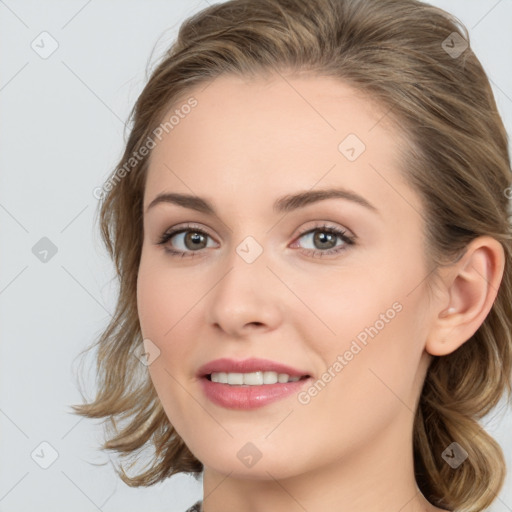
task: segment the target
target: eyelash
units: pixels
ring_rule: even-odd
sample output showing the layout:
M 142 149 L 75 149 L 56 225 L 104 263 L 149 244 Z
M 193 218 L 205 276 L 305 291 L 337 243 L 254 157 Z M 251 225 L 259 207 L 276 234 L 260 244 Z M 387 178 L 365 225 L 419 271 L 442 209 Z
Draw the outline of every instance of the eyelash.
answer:
M 313 257 L 317 256 L 322 257 L 326 255 L 338 254 L 348 249 L 348 247 L 355 244 L 355 236 L 351 236 L 347 235 L 345 230 L 325 224 L 304 230 L 298 235 L 297 240 L 307 234 L 319 231 L 335 235 L 342 239 L 345 245 L 325 250 L 298 249 L 301 253 L 309 255 L 313 252 Z M 196 252 L 201 252 L 201 250 L 195 251 L 179 251 L 165 246 L 166 243 L 174 236 L 181 233 L 194 232 L 212 238 L 207 232 L 192 225 L 188 225 L 163 233 L 156 245 L 164 245 L 165 251 L 173 257 L 194 257 Z

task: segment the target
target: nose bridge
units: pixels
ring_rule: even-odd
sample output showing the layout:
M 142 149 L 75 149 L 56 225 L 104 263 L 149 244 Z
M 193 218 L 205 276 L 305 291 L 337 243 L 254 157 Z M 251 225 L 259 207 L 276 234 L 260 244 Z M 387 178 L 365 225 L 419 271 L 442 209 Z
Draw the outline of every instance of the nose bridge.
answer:
M 233 333 L 241 329 L 248 324 L 262 324 L 274 328 L 279 321 L 280 313 L 279 301 L 277 297 L 276 279 L 272 272 L 267 268 L 269 251 L 253 236 L 248 235 L 238 245 L 234 246 L 232 252 L 224 259 L 225 269 L 223 276 L 214 288 L 209 304 L 209 319 L 211 323 L 217 324 L 225 330 Z

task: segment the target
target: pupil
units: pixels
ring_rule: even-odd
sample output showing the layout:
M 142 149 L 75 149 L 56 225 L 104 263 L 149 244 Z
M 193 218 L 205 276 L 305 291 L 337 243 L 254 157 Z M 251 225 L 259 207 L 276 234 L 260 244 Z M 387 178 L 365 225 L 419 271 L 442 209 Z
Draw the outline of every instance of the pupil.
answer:
M 203 235 L 199 233 L 195 232 L 191 233 L 188 234 L 191 235 L 187 237 L 193 241 L 192 245 L 196 245 L 197 242 L 199 242 Z
M 334 238 L 334 234 L 330 233 L 323 232 L 319 232 L 319 233 L 315 238 L 315 242 L 318 241 L 319 241 L 320 245 L 324 244 L 327 241 L 324 239 L 332 238 L 330 239 Z

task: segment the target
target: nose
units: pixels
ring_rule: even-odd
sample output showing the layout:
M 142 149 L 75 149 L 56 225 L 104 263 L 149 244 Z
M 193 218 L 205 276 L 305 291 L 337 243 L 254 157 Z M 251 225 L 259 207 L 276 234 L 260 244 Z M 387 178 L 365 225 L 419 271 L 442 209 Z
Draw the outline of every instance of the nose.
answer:
M 282 285 L 273 272 L 267 266 L 268 261 L 264 251 L 255 261 L 249 262 L 235 252 L 223 265 L 225 269 L 221 277 L 208 295 L 207 310 L 207 321 L 217 329 L 221 330 L 229 337 L 239 339 L 254 334 L 254 329 L 258 329 L 263 332 L 273 330 L 279 327 L 283 317 L 282 312 L 284 301 Z

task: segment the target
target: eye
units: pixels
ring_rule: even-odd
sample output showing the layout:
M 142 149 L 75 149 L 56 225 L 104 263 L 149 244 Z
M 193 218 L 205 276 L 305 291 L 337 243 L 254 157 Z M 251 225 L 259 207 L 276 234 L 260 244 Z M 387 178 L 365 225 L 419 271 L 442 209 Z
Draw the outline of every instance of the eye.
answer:
M 355 244 L 355 236 L 347 235 L 345 230 L 325 224 L 309 229 L 301 233 L 297 240 L 304 238 L 321 249 L 300 249 L 301 252 L 309 256 L 318 257 L 339 253 L 345 250 L 350 246 Z M 190 257 L 194 257 L 196 253 L 208 247 L 207 239 L 212 237 L 204 230 L 193 225 L 188 225 L 165 232 L 156 244 L 163 245 L 166 251 L 173 256 Z M 180 248 L 176 249 L 165 245 L 175 237 Z M 341 244 L 336 243 L 338 239 L 341 240 Z M 296 247 L 296 242 L 290 247 Z
M 164 245 L 165 250 L 170 254 L 174 256 L 196 256 L 193 253 L 205 248 L 204 243 L 207 238 L 211 238 L 209 234 L 203 230 L 192 225 L 188 225 L 169 231 L 167 231 L 162 235 L 157 243 L 160 245 Z M 166 245 L 174 237 L 178 240 L 178 245 L 181 245 L 182 249 L 177 249 L 171 248 Z M 191 250 L 192 254 L 188 254 L 187 250 Z
M 320 250 L 316 249 L 301 249 L 301 252 L 314 257 L 321 257 L 328 255 L 336 254 L 346 250 L 350 246 L 355 244 L 355 236 L 347 235 L 346 231 L 336 227 L 323 224 L 323 225 L 308 229 L 302 232 L 298 239 L 304 238 L 310 242 L 315 246 L 320 247 Z M 341 240 L 342 244 L 337 244 L 337 239 Z M 295 246 L 296 242 L 291 246 Z

